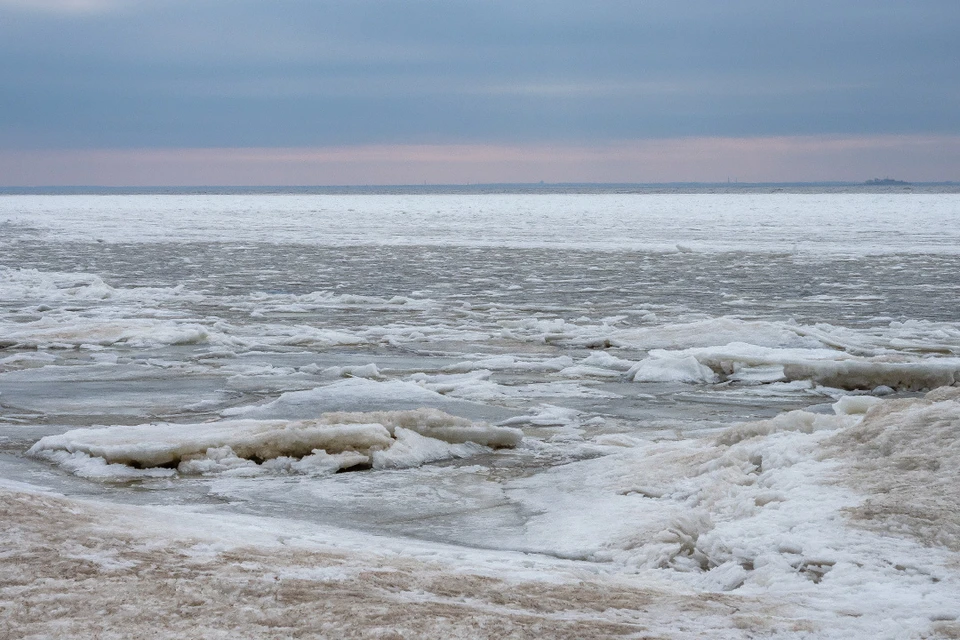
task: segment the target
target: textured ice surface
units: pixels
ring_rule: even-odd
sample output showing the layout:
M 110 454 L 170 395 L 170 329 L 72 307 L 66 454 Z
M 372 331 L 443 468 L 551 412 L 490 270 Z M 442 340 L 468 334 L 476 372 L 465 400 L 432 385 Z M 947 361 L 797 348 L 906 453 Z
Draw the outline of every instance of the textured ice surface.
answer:
M 1 569 L 0 635 L 105 637 L 90 616 L 132 635 L 195 636 L 199 620 L 221 621 L 236 637 L 304 633 L 340 637 L 399 633 L 417 637 L 535 637 L 933 637 L 958 635 L 956 388 L 960 366 L 958 202 L 956 194 L 502 196 L 115 196 L 0 197 L 0 361 L 0 480 L 4 485 Z M 139 618 L 119 600 L 136 591 Z M 38 484 L 68 496 L 35 493 Z
M 714 436 L 675 442 L 641 443 L 602 458 L 575 463 L 509 484 L 510 495 L 536 514 L 526 525 L 529 548 L 571 557 L 667 571 L 696 589 L 730 591 L 767 597 L 801 598 L 827 616 L 865 616 L 880 628 L 922 631 L 934 620 L 958 615 L 960 580 L 955 563 L 960 531 L 956 508 L 960 487 L 960 390 L 935 390 L 924 399 L 875 402 L 866 415 L 820 415 L 796 410 L 769 420 L 741 424 Z
M 890 535 L 910 537 L 932 547 L 944 547 L 960 553 L 960 413 L 960 388 L 939 388 L 919 400 L 887 400 L 873 404 L 859 424 L 834 436 L 825 444 L 832 455 L 843 456 L 850 460 L 850 467 L 837 474 L 840 480 L 860 490 L 867 498 L 851 512 L 854 522 L 861 526 Z
M 171 566 L 158 558 L 179 554 L 177 579 L 197 587 L 194 610 L 226 620 L 221 586 L 239 580 L 261 580 L 253 587 L 229 594 L 262 612 L 297 618 L 296 627 L 313 626 L 313 613 L 299 610 L 292 596 L 256 598 L 269 585 L 310 594 L 311 612 L 319 603 L 346 598 L 357 611 L 375 603 L 381 612 L 442 603 L 444 628 L 481 623 L 491 612 L 508 621 L 528 604 L 538 612 L 510 629 L 521 638 L 543 633 L 544 597 L 566 626 L 572 613 L 590 624 L 573 632 L 583 638 L 656 631 L 669 637 L 794 638 L 949 637 L 957 632 L 959 578 L 956 563 L 960 526 L 957 521 L 960 407 L 957 388 L 938 390 L 920 399 L 879 401 L 865 414 L 832 416 L 794 410 L 770 420 L 740 424 L 713 436 L 675 441 L 625 441 L 607 456 L 560 466 L 503 484 L 503 491 L 529 513 L 522 539 L 492 551 L 302 525 L 293 521 L 193 513 L 180 525 L 168 519 L 184 510 L 127 509 L 39 494 L 20 484 L 7 484 L 1 508 L 6 521 L 19 523 L 15 535 L 4 529 L 4 546 L 35 575 L 47 575 L 42 564 L 56 561 L 59 575 L 18 588 L 12 602 L 30 602 L 34 611 L 46 612 L 44 598 L 72 587 L 73 563 L 85 563 L 86 590 L 93 574 L 98 585 L 85 600 L 98 602 L 133 583 L 149 557 L 151 582 L 173 580 L 155 567 Z M 419 442 L 424 437 L 395 425 L 398 443 L 382 452 L 384 469 L 445 453 Z M 139 606 L 162 611 L 183 595 L 179 588 L 142 598 Z M 20 628 L 39 628 L 49 619 L 17 606 L 10 609 Z M 68 609 L 74 625 L 84 629 L 89 616 Z M 325 612 L 328 631 L 348 622 Z M 432 637 L 448 637 L 432 627 L 409 627 Z M 397 615 L 391 624 L 407 629 L 413 621 Z M 0 570 L 8 572 L 10 554 L 0 555 Z M 98 617 L 119 615 L 122 608 L 106 608 Z M 381 588 L 390 593 L 389 604 L 380 601 Z M 385 574 L 397 578 L 388 585 L 377 579 Z M 350 625 L 364 618 L 353 610 Z M 206 591 L 207 580 L 222 585 Z M 428 620 L 440 613 L 421 611 Z

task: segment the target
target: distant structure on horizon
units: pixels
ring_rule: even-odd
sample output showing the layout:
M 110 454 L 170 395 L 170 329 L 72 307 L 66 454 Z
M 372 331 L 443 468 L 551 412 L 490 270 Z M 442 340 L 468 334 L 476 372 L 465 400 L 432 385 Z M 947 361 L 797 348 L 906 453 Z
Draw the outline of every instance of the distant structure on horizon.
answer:
M 906 185 L 910 185 L 911 183 L 904 181 L 888 178 L 879 179 L 878 177 L 874 179 L 868 180 L 864 183 L 865 185 L 878 186 Z

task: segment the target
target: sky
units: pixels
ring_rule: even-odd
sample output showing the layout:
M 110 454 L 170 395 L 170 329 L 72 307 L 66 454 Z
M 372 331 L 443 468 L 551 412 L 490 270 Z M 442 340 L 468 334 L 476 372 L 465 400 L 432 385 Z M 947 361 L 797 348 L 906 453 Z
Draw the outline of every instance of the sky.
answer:
M 512 0 L 270 0 L 0 0 L 0 185 L 306 185 L 512 182 L 857 181 L 886 176 L 915 181 L 960 180 L 960 1 L 954 0 L 803 0 L 598 0 L 593 2 Z

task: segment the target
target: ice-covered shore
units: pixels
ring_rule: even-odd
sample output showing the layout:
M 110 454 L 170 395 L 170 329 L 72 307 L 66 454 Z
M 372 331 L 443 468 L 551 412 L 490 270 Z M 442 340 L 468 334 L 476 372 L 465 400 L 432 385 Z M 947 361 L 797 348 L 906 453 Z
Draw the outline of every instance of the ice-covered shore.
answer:
M 0 637 L 408 637 L 923 638 L 959 636 L 957 431 L 960 334 L 957 312 L 960 214 L 957 194 L 755 194 L 493 196 L 49 196 L 0 198 L 0 504 Z
M 271 522 L 95 503 L 0 486 L 0 515 L 8 525 L 0 529 L 0 560 L 0 638 L 98 637 L 105 640 L 136 637 L 171 638 L 272 638 L 291 637 L 400 639 L 552 638 L 566 639 L 666 637 L 693 638 L 708 633 L 739 639 L 781 630 L 812 628 L 809 623 L 793 618 L 792 608 L 725 594 L 701 595 L 649 576 L 641 583 L 564 562 L 521 554 L 493 553 L 368 536 L 343 530 L 309 531 L 296 522 Z
M 268 629 L 332 634 L 341 637 L 655 637 L 900 638 L 955 637 L 960 628 L 960 390 L 949 386 L 915 399 L 886 400 L 852 395 L 835 402 L 833 415 L 793 410 L 767 420 L 737 424 L 717 434 L 668 442 L 606 437 L 607 454 L 506 482 L 504 490 L 529 513 L 526 549 L 482 551 L 264 519 L 157 508 L 118 507 L 72 500 L 8 484 L 3 502 L 7 553 L 0 560 L 5 584 L 0 593 L 10 623 L 39 636 L 59 628 L 77 634 L 100 628 L 107 638 L 149 624 L 163 637 L 176 637 L 191 619 L 212 633 L 225 629 L 236 637 L 261 635 Z M 73 432 L 41 441 L 38 450 L 86 446 L 87 453 L 111 457 L 110 445 L 135 451 L 133 434 L 147 435 L 144 427 Z M 402 433 L 401 421 L 424 430 L 450 428 L 450 418 L 436 411 L 384 414 L 377 417 Z M 231 427 L 248 439 L 243 426 L 266 422 L 241 421 Z M 195 433 L 181 442 L 200 442 L 205 435 Z M 139 593 L 138 607 L 129 606 L 130 593 Z M 343 426 L 344 415 L 325 420 Z

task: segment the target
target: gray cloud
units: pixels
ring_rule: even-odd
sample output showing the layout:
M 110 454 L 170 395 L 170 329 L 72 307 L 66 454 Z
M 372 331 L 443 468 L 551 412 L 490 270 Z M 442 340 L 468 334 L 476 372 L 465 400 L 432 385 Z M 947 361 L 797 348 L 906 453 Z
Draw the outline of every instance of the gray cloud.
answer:
M 943 134 L 960 132 L 960 4 L 952 0 L 782 3 L 755 0 L 667 2 L 661 1 L 554 2 L 324 1 L 175 0 L 157 1 L 44 0 L 43 11 L 28 10 L 25 2 L 0 1 L 0 145 L 7 147 L 294 146 L 430 142 L 575 142 L 667 137 L 838 134 Z

